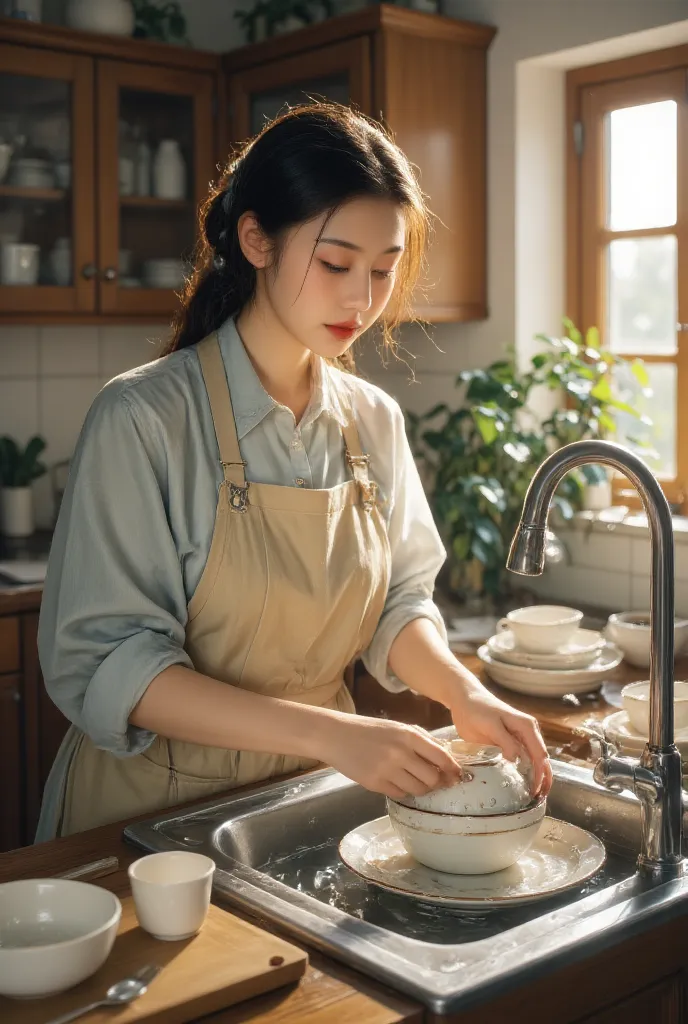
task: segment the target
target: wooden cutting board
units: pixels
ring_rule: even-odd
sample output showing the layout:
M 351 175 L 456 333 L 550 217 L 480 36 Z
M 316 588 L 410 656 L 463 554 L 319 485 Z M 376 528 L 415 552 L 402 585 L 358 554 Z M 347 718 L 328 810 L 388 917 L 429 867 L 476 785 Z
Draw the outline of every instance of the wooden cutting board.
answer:
M 304 974 L 309 955 L 293 945 L 213 905 L 201 931 L 191 939 L 174 942 L 158 941 L 138 926 L 132 896 L 122 899 L 123 913 L 113 951 L 98 972 L 77 986 L 57 996 L 26 1002 L 0 997 L 0 1020 L 5 1024 L 44 1024 L 53 1018 L 103 997 L 109 986 L 148 964 L 158 964 L 163 968 L 146 993 L 123 1009 L 105 1008 L 93 1011 L 84 1018 L 85 1024 L 128 1024 L 134 1022 L 182 1024 L 296 980 Z

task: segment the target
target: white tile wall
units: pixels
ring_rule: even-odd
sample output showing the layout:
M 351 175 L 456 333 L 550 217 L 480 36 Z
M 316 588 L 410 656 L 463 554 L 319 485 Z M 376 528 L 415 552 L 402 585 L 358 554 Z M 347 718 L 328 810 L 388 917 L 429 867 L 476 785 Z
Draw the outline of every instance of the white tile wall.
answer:
M 562 563 L 546 567 L 542 576 L 529 579 L 526 585 L 540 596 L 568 602 L 577 600 L 586 604 L 610 610 L 648 610 L 650 605 L 650 544 L 646 528 L 637 527 L 638 537 L 630 536 L 628 532 L 618 532 L 602 528 L 598 525 L 590 532 L 587 524 L 577 523 L 575 528 L 555 527 L 557 534 L 565 544 L 571 560 L 570 564 Z M 675 592 L 676 614 L 688 616 L 688 544 L 685 532 L 677 531 L 675 535 Z
M 45 461 L 48 466 L 71 456 L 80 430 L 91 403 L 102 386 L 115 375 L 156 358 L 161 339 L 169 335 L 167 325 L 99 326 L 0 326 L 0 435 L 8 434 L 24 444 L 34 434 L 40 433 L 47 442 Z M 50 526 L 52 519 L 52 498 L 49 478 L 42 478 L 33 485 L 37 525 Z

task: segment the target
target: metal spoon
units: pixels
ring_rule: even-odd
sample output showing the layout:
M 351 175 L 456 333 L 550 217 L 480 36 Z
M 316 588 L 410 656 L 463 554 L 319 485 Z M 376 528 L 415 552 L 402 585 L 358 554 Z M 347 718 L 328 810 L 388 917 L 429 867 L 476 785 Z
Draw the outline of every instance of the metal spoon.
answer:
M 51 1020 L 47 1024 L 65 1024 L 100 1007 L 109 1007 L 124 1006 L 145 993 L 150 982 L 155 978 L 162 968 L 157 965 L 148 965 L 137 972 L 133 975 L 114 984 L 107 990 L 105 998 L 81 1007 Z

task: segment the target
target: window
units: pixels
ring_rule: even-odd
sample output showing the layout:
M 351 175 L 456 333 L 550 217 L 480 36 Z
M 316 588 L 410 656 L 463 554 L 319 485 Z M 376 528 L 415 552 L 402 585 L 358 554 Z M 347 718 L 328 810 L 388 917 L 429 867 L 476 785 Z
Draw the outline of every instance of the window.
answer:
M 655 452 L 647 462 L 658 477 L 669 500 L 687 510 L 688 493 L 688 190 L 688 47 L 681 47 L 571 72 L 568 76 L 569 143 L 567 192 L 568 200 L 568 313 L 582 326 L 599 325 L 604 344 L 619 355 L 644 359 L 653 396 L 634 399 L 638 410 L 652 420 L 651 428 L 622 413 L 618 420 L 619 441 L 629 437 L 643 438 Z M 615 485 L 616 494 L 628 503 L 628 482 L 619 478 Z

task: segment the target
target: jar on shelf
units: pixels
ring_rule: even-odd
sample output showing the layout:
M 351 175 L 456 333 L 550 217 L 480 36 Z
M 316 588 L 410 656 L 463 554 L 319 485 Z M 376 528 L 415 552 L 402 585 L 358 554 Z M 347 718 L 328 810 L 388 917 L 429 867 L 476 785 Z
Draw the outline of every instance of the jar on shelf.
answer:
M 154 195 L 159 198 L 174 200 L 184 199 L 186 195 L 186 166 L 177 139 L 162 139 L 158 145 L 153 164 L 153 185 Z

